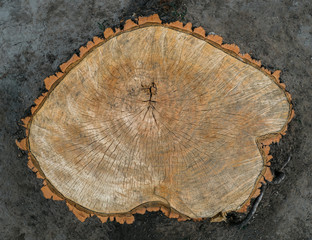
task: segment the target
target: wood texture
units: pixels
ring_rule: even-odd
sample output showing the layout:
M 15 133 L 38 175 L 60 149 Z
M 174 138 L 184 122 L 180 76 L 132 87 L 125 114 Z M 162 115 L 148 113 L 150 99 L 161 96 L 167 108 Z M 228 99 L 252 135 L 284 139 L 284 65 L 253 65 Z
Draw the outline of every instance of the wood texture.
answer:
M 156 24 L 139 27 L 129 22 L 125 31 L 117 35 L 112 31 L 106 31 L 107 42 L 96 38 L 87 50 L 81 49 L 81 57 L 76 56 L 60 67 L 64 73 L 45 81 L 49 92 L 33 110 L 34 115 L 28 125 L 28 149 L 43 176 L 61 197 L 89 211 L 107 215 L 127 213 L 144 203 L 153 202 L 191 218 L 223 217 L 226 212 L 241 209 L 256 192 L 259 182 L 266 170 L 268 150 L 261 148 L 261 140 L 278 138 L 290 119 L 291 108 L 290 99 L 273 77 L 250 61 L 238 55 L 240 49 L 229 45 L 222 48 L 206 39 L 203 28 L 193 30 L 198 36 L 177 28 L 178 22 L 167 26 Z M 209 36 L 211 40 L 221 41 L 217 36 Z M 141 20 L 141 24 L 148 22 Z

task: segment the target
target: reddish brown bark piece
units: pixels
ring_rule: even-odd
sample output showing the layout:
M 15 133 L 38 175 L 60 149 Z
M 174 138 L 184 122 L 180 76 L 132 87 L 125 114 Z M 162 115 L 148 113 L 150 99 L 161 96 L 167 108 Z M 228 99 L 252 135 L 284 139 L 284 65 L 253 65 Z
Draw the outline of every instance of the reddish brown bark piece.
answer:
M 183 221 L 188 219 L 199 220 L 210 217 L 212 221 L 222 221 L 228 211 L 246 211 L 251 198 L 259 195 L 259 188 L 264 178 L 270 180 L 272 176 L 269 167 L 269 143 L 278 141 L 287 129 L 287 124 L 293 115 L 289 94 L 285 92 L 285 86 L 279 82 L 280 71 L 272 73 L 261 67 L 261 62 L 252 60 L 249 54 L 240 54 L 237 46 L 233 44 L 222 44 L 222 38 L 216 35 L 205 36 L 205 31 L 202 27 L 195 28 L 193 33 L 191 23 L 184 25 L 179 22 L 162 25 L 158 15 L 139 18 L 138 25 L 130 20 L 126 21 L 124 29 L 105 29 L 104 36 L 107 40 L 96 37 L 85 47 L 81 47 L 79 56 L 75 55 L 67 62 L 61 65 L 62 72 L 45 79 L 45 86 L 50 91 L 36 100 L 36 106 L 32 108 L 32 116 L 23 121 L 28 138 L 17 143 L 18 147 L 29 150 L 29 167 L 46 181 L 42 190 L 45 197 L 57 200 L 65 199 L 71 211 L 82 221 L 93 214 L 97 214 L 102 222 L 115 220 L 120 223 L 131 223 L 135 220 L 132 214 L 148 211 L 162 211 L 166 216 Z

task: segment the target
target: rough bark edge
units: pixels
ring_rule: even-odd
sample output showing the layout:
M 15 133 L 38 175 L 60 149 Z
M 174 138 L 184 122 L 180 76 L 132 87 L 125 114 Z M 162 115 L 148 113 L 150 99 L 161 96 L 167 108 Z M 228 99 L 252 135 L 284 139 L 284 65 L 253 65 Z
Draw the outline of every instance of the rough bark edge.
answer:
M 158 15 L 156 14 L 147 17 L 139 17 L 136 23 L 129 19 L 125 23 L 123 30 L 116 28 L 115 29 L 107 28 L 104 32 L 104 39 L 95 37 L 84 46 L 80 47 L 79 57 L 76 53 L 66 62 L 60 65 L 61 72 L 56 72 L 55 74 L 44 79 L 45 86 L 48 92 L 44 93 L 34 101 L 35 105 L 31 109 L 31 115 L 21 120 L 26 131 L 26 137 L 20 141 L 16 141 L 16 145 L 22 150 L 28 151 L 28 167 L 37 174 L 37 178 L 43 179 L 43 186 L 41 189 L 45 198 L 58 201 L 65 200 L 70 211 L 82 222 L 87 218 L 96 215 L 102 223 L 115 220 L 120 223 L 125 223 L 130 224 L 134 222 L 134 214 L 143 214 L 147 211 L 152 212 L 160 211 L 169 218 L 175 218 L 179 221 L 185 221 L 187 220 L 200 221 L 207 218 L 191 218 L 180 213 L 171 207 L 155 202 L 144 203 L 137 207 L 126 213 L 113 213 L 109 214 L 99 213 L 93 211 L 85 208 L 65 197 L 52 186 L 41 170 L 39 164 L 35 158 L 31 153 L 28 140 L 29 129 L 32 119 L 39 107 L 43 104 L 47 97 L 70 70 L 82 60 L 87 53 L 91 52 L 95 48 L 115 36 L 126 31 L 133 30 L 143 27 L 154 25 L 160 25 L 190 34 L 209 43 L 236 58 L 258 69 L 270 77 L 283 91 L 289 103 L 289 110 L 287 122 L 279 132 L 273 133 L 258 137 L 256 141 L 264 162 L 264 167 L 256 181 L 254 189 L 247 200 L 243 203 L 239 209 L 233 209 L 233 211 L 242 212 L 247 212 L 251 199 L 259 196 L 261 184 L 266 180 L 271 181 L 273 177 L 270 167 L 270 161 L 272 157 L 269 153 L 270 149 L 269 144 L 279 142 L 282 136 L 286 134 L 288 124 L 294 116 L 294 111 L 292 106 L 290 93 L 286 91 L 286 85 L 280 82 L 280 70 L 273 72 L 263 67 L 260 60 L 252 59 L 248 53 L 242 54 L 238 46 L 234 44 L 223 44 L 223 38 L 217 35 L 206 35 L 205 31 L 202 27 L 192 28 L 192 23 L 188 23 L 184 25 L 179 21 L 163 24 Z M 227 212 L 221 212 L 209 219 L 213 222 L 225 221 Z

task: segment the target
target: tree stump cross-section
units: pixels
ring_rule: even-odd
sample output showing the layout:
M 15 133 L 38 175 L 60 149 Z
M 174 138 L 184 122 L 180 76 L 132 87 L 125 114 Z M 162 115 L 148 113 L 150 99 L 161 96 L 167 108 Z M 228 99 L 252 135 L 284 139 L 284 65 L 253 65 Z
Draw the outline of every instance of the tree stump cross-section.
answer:
M 265 176 L 270 179 L 268 146 L 271 142 L 279 140 L 293 115 L 290 96 L 278 79 L 279 72 L 272 73 L 261 67 L 260 63 L 251 59 L 248 54 L 242 55 L 235 45 L 222 45 L 222 39 L 217 36 L 207 36 L 201 27 L 192 31 L 188 23 L 185 27 L 182 23 L 162 24 L 157 15 L 141 18 L 137 24 L 128 20 L 123 31 L 108 29 L 104 32 L 105 39 L 96 38 L 85 47 L 81 47 L 79 56 L 75 55 L 60 67 L 62 71 L 44 80 L 49 91 L 37 100 L 31 116 L 23 120 L 26 128 L 27 138 L 17 144 L 29 152 L 29 165 L 44 181 L 43 191 L 46 197 L 56 200 L 65 199 L 73 212 L 82 220 L 95 213 L 105 222 L 109 216 L 121 222 L 132 223 L 132 214 L 144 210 L 162 210 L 166 215 L 184 220 L 207 218 L 222 220 L 226 212 L 246 210 L 249 200 L 259 194 L 259 185 Z

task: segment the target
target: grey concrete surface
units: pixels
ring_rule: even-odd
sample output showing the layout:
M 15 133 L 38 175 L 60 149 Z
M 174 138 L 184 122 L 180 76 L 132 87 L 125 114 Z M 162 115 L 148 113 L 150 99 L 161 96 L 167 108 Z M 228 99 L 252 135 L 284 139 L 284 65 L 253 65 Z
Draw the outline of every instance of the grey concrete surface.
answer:
M 0 239 L 175 239 L 312 239 L 312 140 L 311 136 L 312 96 L 312 2 L 308 0 L 295 1 L 285 0 L 187 0 L 172 1 L 114 0 L 72 0 L 0 0 L 0 182 Z M 27 155 L 17 148 L 13 140 L 22 138 L 24 133 L 19 124 L 19 119 L 29 114 L 29 108 L 33 102 L 44 90 L 43 79 L 57 71 L 60 64 L 69 59 L 72 54 L 95 35 L 101 35 L 103 27 L 120 26 L 121 20 L 158 11 L 164 21 L 181 20 L 185 22 L 190 21 L 196 26 L 203 26 L 208 33 L 213 32 L 223 37 L 225 42 L 238 44 L 242 52 L 250 53 L 254 59 L 261 59 L 264 66 L 272 70 L 278 69 L 282 70 L 281 80 L 286 84 L 288 90 L 292 95 L 296 116 L 289 126 L 288 134 L 277 144 L 271 146 L 273 171 L 279 169 L 291 154 L 292 159 L 285 168 L 286 180 L 278 185 L 269 185 L 254 217 L 246 227 L 239 229 L 234 223 L 244 216 L 230 215 L 227 223 L 194 222 L 190 221 L 180 223 L 173 219 L 168 219 L 160 213 L 150 213 L 143 215 L 136 215 L 136 221 L 130 225 L 121 225 L 115 222 L 102 223 L 95 217 L 89 218 L 83 223 L 79 222 L 63 203 L 45 199 L 40 190 L 42 183 L 27 167 Z

